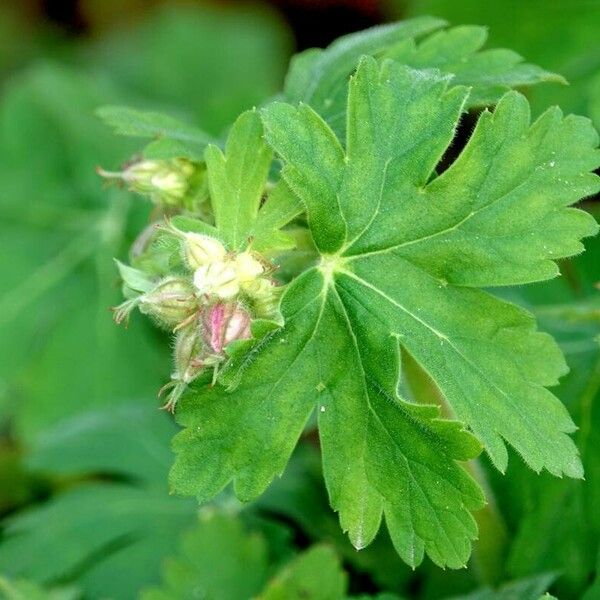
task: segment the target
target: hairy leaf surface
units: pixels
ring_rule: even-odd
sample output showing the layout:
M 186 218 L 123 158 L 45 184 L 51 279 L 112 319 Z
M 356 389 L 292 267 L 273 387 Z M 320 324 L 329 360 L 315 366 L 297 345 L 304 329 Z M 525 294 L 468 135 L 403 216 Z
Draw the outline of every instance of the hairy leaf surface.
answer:
M 524 63 L 522 57 L 512 51 L 504 49 L 482 49 L 487 39 L 487 31 L 484 27 L 466 26 L 443 29 L 446 24 L 443 20 L 426 16 L 373 28 L 341 37 L 324 50 L 310 49 L 293 57 L 285 85 L 284 99 L 290 103 L 303 102 L 314 108 L 336 132 L 343 133 L 346 123 L 346 101 L 348 81 L 361 56 L 389 57 L 414 68 L 436 68 L 453 77 L 454 83 L 472 86 L 472 92 L 466 101 L 469 107 L 496 103 L 503 93 L 514 87 L 526 86 L 547 82 L 565 82 L 561 77 L 532 64 Z
M 448 88 L 449 76 L 365 58 L 349 86 L 347 142 L 344 148 L 329 127 L 309 106 L 278 103 L 263 110 L 267 140 L 284 161 L 283 180 L 304 204 L 321 263 L 291 283 L 281 304 L 286 326 L 237 349 L 220 385 L 210 389 L 200 387 L 184 401 L 178 417 L 186 429 L 175 438 L 178 457 L 170 478 L 174 489 L 206 500 L 233 480 L 238 497 L 248 500 L 260 494 L 283 469 L 312 411 L 317 407 L 325 477 L 332 505 L 357 548 L 371 542 L 384 514 L 393 542 L 405 562 L 419 564 L 425 552 L 438 564 L 459 567 L 467 560 L 477 530 L 469 511 L 482 505 L 481 491 L 456 463 L 478 455 L 478 443 L 456 422 L 439 420 L 437 408 L 409 404 L 398 398 L 399 345 L 409 352 L 434 380 L 455 414 L 472 429 L 500 470 L 507 465 L 506 441 L 516 448 L 532 468 L 581 478 L 581 464 L 569 433 L 575 428 L 564 406 L 547 390 L 565 371 L 564 359 L 550 336 L 536 332 L 534 319 L 525 311 L 475 288 L 485 285 L 521 283 L 555 276 L 554 259 L 581 251 L 579 239 L 596 231 L 594 219 L 566 206 L 597 189 L 597 178 L 587 172 L 598 163 L 595 134 L 587 121 L 550 110 L 531 126 L 526 101 L 517 93 L 506 94 L 494 113 L 484 113 L 468 144 L 454 164 L 436 178 L 434 170 L 452 139 L 469 91 L 462 87 Z

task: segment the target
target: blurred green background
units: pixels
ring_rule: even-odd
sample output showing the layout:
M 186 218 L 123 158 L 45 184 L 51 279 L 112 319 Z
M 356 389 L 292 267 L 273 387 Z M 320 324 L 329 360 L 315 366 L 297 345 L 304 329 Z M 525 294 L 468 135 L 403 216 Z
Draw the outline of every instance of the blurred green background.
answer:
M 156 391 L 169 376 L 169 341 L 141 318 L 134 318 L 128 330 L 114 326 L 108 309 L 120 300 L 119 280 L 111 258 L 126 256 L 129 244 L 148 220 L 149 206 L 118 188 L 104 188 L 94 167 L 116 168 L 138 150 L 142 141 L 114 136 L 93 113 L 100 105 L 121 104 L 170 113 L 219 137 L 242 110 L 261 103 L 280 90 L 290 56 L 299 49 L 330 44 L 339 35 L 395 19 L 428 13 L 455 24 L 478 24 L 490 27 L 489 46 L 515 49 L 530 62 L 564 75 L 571 85 L 545 84 L 526 91 L 536 111 L 557 103 L 566 111 L 587 115 L 600 128 L 600 0 L 340 0 L 280 0 L 267 3 L 76 0 L 3 0 L 0 6 L 0 550 L 0 597 L 15 598 L 251 598 L 267 587 L 264 598 L 290 598 L 295 576 L 311 582 L 303 597 L 319 599 L 388 592 L 407 598 L 537 598 L 549 588 L 561 598 L 600 598 L 600 584 L 595 579 L 600 529 L 600 408 L 597 401 L 600 384 L 600 306 L 595 285 L 600 278 L 600 242 L 591 240 L 586 254 L 563 265 L 562 279 L 503 293 L 528 305 L 561 343 L 572 369 L 557 391 L 581 428 L 576 437 L 586 464 L 587 484 L 534 475 L 514 457 L 506 478 L 488 470 L 499 513 L 493 542 L 499 550 L 498 580 L 488 582 L 474 564 L 462 572 L 445 572 L 428 563 L 414 573 L 398 560 L 384 531 L 371 548 L 356 553 L 346 541 L 327 503 L 316 449 L 310 439 L 301 445 L 285 475 L 257 504 L 243 508 L 227 494 L 199 512 L 194 500 L 169 497 L 165 478 L 171 462 L 169 443 L 176 427 L 168 416 L 156 410 Z M 583 205 L 598 216 L 597 198 Z M 282 578 L 289 592 L 276 591 Z M 494 593 L 486 585 L 506 586 Z

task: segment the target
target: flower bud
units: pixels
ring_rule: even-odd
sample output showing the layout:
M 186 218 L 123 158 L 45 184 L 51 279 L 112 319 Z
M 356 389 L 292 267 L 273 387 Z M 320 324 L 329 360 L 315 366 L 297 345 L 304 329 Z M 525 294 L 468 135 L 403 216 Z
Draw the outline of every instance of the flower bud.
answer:
M 196 320 L 186 327 L 180 330 L 175 338 L 174 351 L 174 372 L 171 376 L 171 381 L 161 388 L 159 392 L 159 398 L 165 391 L 169 390 L 167 401 L 161 408 L 174 413 L 177 403 L 189 384 L 195 380 L 202 372 L 205 366 L 202 357 L 205 353 L 203 340 Z
M 242 285 L 254 280 L 264 272 L 264 268 L 260 261 L 253 257 L 251 253 L 247 252 L 243 252 L 235 256 L 234 263 L 238 279 Z
M 241 340 L 250 338 L 250 314 L 237 303 L 219 303 L 214 305 L 205 311 L 202 318 L 203 328 L 203 336 L 206 346 L 218 355 L 222 354 L 224 348 L 230 343 L 236 340 Z
M 194 273 L 193 282 L 199 294 L 213 295 L 223 299 L 228 299 L 234 297 L 239 291 L 239 284 L 236 271 L 233 265 L 228 261 L 219 261 L 203 265 L 197 268 Z
M 222 243 L 218 240 L 209 236 L 193 232 L 183 232 L 182 237 L 184 241 L 184 250 L 185 260 L 191 269 L 195 269 L 216 262 L 223 262 L 226 257 L 226 250 Z
M 125 301 L 119 305 L 112 308 L 113 312 L 113 318 L 116 324 L 119 325 L 124 322 L 127 327 L 131 313 L 139 304 L 141 296 L 136 296 Z
M 165 160 L 140 160 L 132 163 L 121 172 L 113 173 L 98 169 L 98 173 L 105 178 L 118 179 L 125 183 L 130 191 L 148 195 L 157 204 L 165 204 L 171 206 L 179 206 L 194 184 L 197 167 L 193 162 L 182 158 L 176 158 Z
M 140 311 L 153 317 L 162 325 L 171 329 L 192 315 L 198 308 L 192 285 L 186 279 L 179 277 L 166 277 L 154 289 L 140 297 L 139 302 Z
M 259 278 L 244 285 L 244 291 L 248 297 L 251 303 L 254 316 L 262 318 L 276 318 L 278 315 L 278 306 L 281 289 L 275 285 L 273 281 L 265 278 Z
M 202 361 L 202 357 L 204 353 L 204 341 L 200 329 L 196 320 L 195 322 L 179 331 L 175 339 L 174 350 L 174 364 L 175 370 L 171 379 L 181 381 L 186 384 L 190 383 L 200 374 L 204 367 Z

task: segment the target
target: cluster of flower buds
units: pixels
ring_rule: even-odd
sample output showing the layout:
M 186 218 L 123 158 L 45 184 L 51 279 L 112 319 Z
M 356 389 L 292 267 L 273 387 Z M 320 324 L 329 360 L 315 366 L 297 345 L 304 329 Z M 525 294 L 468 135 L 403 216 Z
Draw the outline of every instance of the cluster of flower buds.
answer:
M 238 253 L 228 253 L 223 244 L 216 238 L 195 232 L 182 232 L 171 226 L 169 230 L 182 239 L 183 245 L 184 260 L 193 273 L 193 283 L 198 294 L 223 300 L 239 298 L 251 309 L 254 316 L 262 318 L 276 318 L 279 298 L 279 291 L 268 275 L 272 267 L 249 251 Z
M 161 393 L 169 389 L 168 399 L 163 408 L 173 413 L 179 399 L 189 384 L 197 378 L 206 368 L 213 368 L 213 382 L 216 377 L 220 365 L 225 359 L 224 351 L 227 345 L 235 341 L 247 339 L 251 337 L 250 325 L 251 317 L 248 311 L 238 302 L 219 302 L 200 310 L 198 318 L 190 321 L 177 333 L 174 351 L 175 370 L 171 377 L 171 382 L 162 388 Z
M 186 199 L 194 195 L 194 189 L 198 186 L 201 173 L 199 165 L 189 160 L 182 158 L 158 160 L 145 159 L 130 161 L 122 171 L 116 172 L 106 171 L 100 168 L 96 171 L 105 179 L 121 181 L 130 191 L 146 195 L 157 205 L 171 207 L 181 207 Z
M 142 279 L 144 289 L 115 309 L 115 320 L 119 323 L 127 319 L 132 310 L 137 307 L 143 313 L 148 315 L 159 325 L 175 333 L 174 354 L 174 369 L 170 383 L 163 387 L 162 392 L 169 391 L 167 401 L 163 408 L 173 411 L 185 388 L 208 368 L 213 368 L 213 381 L 220 366 L 226 359 L 225 349 L 232 341 L 248 339 L 251 335 L 250 327 L 252 319 L 261 318 L 277 319 L 278 311 L 279 290 L 269 276 L 272 267 L 250 251 L 236 253 L 228 252 L 222 242 L 214 237 L 194 232 L 182 231 L 170 223 L 160 229 L 180 239 L 183 263 L 186 273 L 167 276 L 155 283 L 148 284 L 144 274 L 128 266 L 127 271 L 134 278 L 129 289 Z

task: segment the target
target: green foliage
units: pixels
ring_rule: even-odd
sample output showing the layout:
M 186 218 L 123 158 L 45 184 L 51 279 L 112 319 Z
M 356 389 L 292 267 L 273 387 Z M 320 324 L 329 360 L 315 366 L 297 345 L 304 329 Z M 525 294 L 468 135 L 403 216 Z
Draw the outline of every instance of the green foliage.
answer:
M 361 56 L 389 57 L 414 68 L 437 68 L 451 77 L 454 83 L 473 87 L 466 104 L 470 107 L 491 104 L 498 100 L 503 93 L 514 87 L 547 82 L 562 82 L 562 77 L 525 62 L 516 52 L 502 49 L 481 50 L 487 38 L 486 29 L 479 27 L 458 27 L 441 31 L 446 24 L 443 20 L 424 16 L 345 36 L 324 50 L 311 49 L 294 57 L 285 84 L 284 99 L 291 103 L 303 102 L 312 106 L 336 132 L 342 134 L 346 125 L 345 112 L 348 80 Z
M 0 572 L 45 583 L 76 578 L 81 589 L 91 597 L 131 598 L 143 586 L 157 580 L 162 559 L 175 549 L 179 534 L 195 520 L 195 502 L 167 496 L 165 492 L 165 479 L 169 461 L 168 440 L 174 429 L 166 416 L 139 404 L 122 406 L 95 412 L 91 411 L 61 423 L 41 436 L 30 459 L 30 466 L 37 471 L 53 472 L 71 478 L 90 473 L 118 476 L 122 481 L 88 481 L 65 490 L 49 502 L 16 515 L 5 522 L 3 549 L 0 559 Z
M 545 593 L 548 588 L 555 578 L 555 574 L 542 574 L 531 578 L 510 582 L 495 590 L 488 588 L 479 589 L 467 595 L 451 599 L 453 600 L 543 600 L 543 598 L 553 598 Z
M 541 285 L 512 291 L 510 297 L 523 303 L 536 315 L 541 327 L 556 337 L 571 370 L 557 389 L 557 394 L 568 408 L 579 428 L 575 438 L 585 470 L 585 482 L 558 480 L 545 476 L 532 479 L 516 461 L 511 467 L 512 477 L 496 482 L 496 491 L 511 500 L 504 510 L 517 524 L 508 559 L 508 572 L 515 577 L 529 576 L 544 569 L 561 572 L 557 587 L 559 597 L 575 595 L 589 580 L 595 568 L 595 558 L 600 537 L 600 525 L 595 508 L 600 500 L 600 464 L 598 453 L 592 450 L 598 443 L 600 377 L 599 372 L 600 347 L 598 343 L 600 328 L 598 293 L 595 288 L 598 278 L 599 239 L 595 238 L 586 243 L 587 251 L 569 265 L 564 277 Z
M 326 546 L 312 548 L 299 557 L 272 580 L 260 596 L 261 600 L 284 600 L 294 598 L 307 598 L 311 600 L 326 600 L 341 599 L 345 597 L 346 583 L 345 574 L 341 571 L 339 561 L 334 553 Z
M 204 5 L 186 8 L 163 8 L 134 30 L 125 28 L 101 39 L 89 53 L 91 62 L 95 67 L 108 70 L 115 81 L 135 98 L 141 99 L 135 106 L 155 110 L 172 108 L 180 114 L 210 134 L 217 135 L 243 111 L 253 107 L 278 90 L 286 65 L 290 50 L 289 36 L 284 26 L 275 15 L 264 8 L 243 4 L 224 8 L 202 3 Z
M 585 118 L 565 116 L 557 108 L 531 120 L 555 100 L 596 120 L 600 114 L 595 0 L 568 11 L 552 0 L 541 18 L 537 4 L 506 0 L 482 8 L 469 0 L 416 0 L 407 3 L 413 15 L 426 9 L 456 22 L 491 24 L 491 46 L 508 46 L 545 67 L 530 64 L 512 51 L 485 47 L 487 31 L 478 25 L 447 27 L 445 21 L 419 17 L 343 37 L 322 51 L 314 48 L 294 57 L 281 95 L 278 92 L 289 50 L 288 32 L 270 11 L 247 6 L 168 8 L 77 45 L 46 34 L 35 40 L 10 7 L 1 9 L 0 67 L 3 76 L 29 56 L 44 53 L 45 61 L 5 80 L 0 100 L 0 238 L 8 258 L 0 266 L 0 597 L 65 598 L 538 599 L 550 588 L 559 597 L 592 599 L 598 594 L 600 468 L 598 248 L 597 240 L 580 240 L 597 232 L 595 202 L 569 206 L 599 191 L 597 136 Z M 184 241 L 197 243 L 196 252 L 222 253 L 224 263 L 246 262 L 246 274 L 259 265 L 267 308 L 260 317 L 249 287 L 237 294 L 220 340 L 235 340 L 213 359 L 213 372 L 198 377 L 175 415 L 183 429 L 175 437 L 172 489 L 211 504 L 198 511 L 197 501 L 168 495 L 169 443 L 177 429 L 152 398 L 169 373 L 166 338 L 134 318 L 128 331 L 114 327 L 106 309 L 118 301 L 119 274 L 127 302 L 152 293 L 164 277 L 175 277 L 186 291 L 195 275 Z M 94 170 L 97 167 L 144 175 L 153 207 L 115 187 L 103 190 Z M 194 296 L 193 307 L 214 308 L 214 298 Z M 246 325 L 227 335 L 233 314 Z M 219 239 L 221 247 L 190 232 Z M 198 331 L 206 345 L 207 320 Z
M 600 60 L 597 50 L 597 35 L 600 24 L 600 2 L 596 0 L 548 0 L 543 3 L 533 1 L 505 0 L 483 4 L 477 0 L 392 0 L 391 5 L 401 5 L 403 15 L 434 14 L 448 19 L 452 24 L 475 23 L 489 27 L 491 44 L 504 46 L 518 51 L 529 60 L 561 74 L 569 81 L 569 86 L 539 86 L 528 91 L 536 114 L 552 104 L 558 104 L 566 111 L 587 115 L 594 119 L 597 128 L 600 124 L 600 113 L 594 113 L 595 83 L 600 75 Z
M 191 159 L 202 159 L 204 150 L 211 140 L 209 136 L 199 129 L 181 122 L 175 118 L 159 113 L 145 112 L 122 106 L 105 106 L 97 110 L 98 116 L 104 120 L 106 124 L 112 127 L 117 134 L 134 137 L 154 139 L 155 140 L 144 149 L 144 155 L 148 158 L 161 158 L 184 157 Z
M 183 536 L 177 556 L 168 560 L 163 568 L 163 585 L 145 591 L 142 595 L 143 600 L 175 600 L 197 596 L 220 600 L 245 600 L 252 598 L 263 600 L 341 600 L 347 598 L 347 578 L 334 551 L 328 546 L 314 546 L 299 555 L 284 566 L 279 568 L 280 556 L 273 560 L 269 555 L 268 540 L 260 530 L 249 531 L 239 518 L 224 514 L 207 511 L 202 513 L 198 525 Z
M 55 588 L 46 590 L 31 582 L 24 580 L 10 580 L 4 577 L 0 576 L 0 593 L 4 600 L 77 600 L 80 596 L 77 590 L 73 588 Z
M 253 597 L 258 593 L 267 578 L 268 568 L 268 549 L 265 537 L 258 532 L 250 533 L 246 532 L 241 521 L 234 518 L 208 512 L 201 515 L 199 524 L 183 536 L 177 557 L 169 560 L 165 565 L 163 571 L 164 587 L 148 590 L 142 594 L 143 600 L 177 600 L 181 598 L 204 597 L 216 600 L 242 600 Z
M 103 191 L 93 170 L 98 163 L 121 161 L 132 151 L 128 143 L 115 143 L 113 136 L 92 115 L 98 104 L 114 101 L 119 93 L 111 86 L 62 67 L 43 66 L 26 73 L 10 86 L 0 102 L 0 170 L 3 181 L 2 237 L 13 258 L 2 262 L 1 275 L 4 284 L 0 296 L 0 336 L 13 341 L 0 347 L 3 402 L 8 403 L 19 433 L 28 439 L 64 418 L 93 406 L 113 404 L 115 399 L 153 394 L 165 365 L 164 355 L 149 328 L 140 324 L 131 336 L 115 329 L 107 309 L 119 299 L 110 257 L 122 254 L 133 238 L 133 231 L 139 227 L 139 210 L 129 211 L 127 196 L 116 190 Z
M 281 473 L 312 411 L 317 407 L 325 477 L 331 502 L 355 546 L 361 548 L 373 540 L 383 512 L 397 551 L 408 564 L 419 565 L 425 552 L 438 564 L 459 567 L 467 560 L 476 528 L 469 512 L 483 503 L 479 489 L 453 461 L 471 459 L 480 450 L 475 440 L 456 423 L 439 420 L 437 409 L 411 405 L 396 398 L 400 344 L 431 376 L 458 417 L 471 427 L 498 468 L 506 469 L 507 453 L 503 440 L 514 446 L 532 468 L 581 478 L 582 470 L 574 443 L 565 435 L 575 428 L 565 408 L 543 386 L 552 385 L 565 371 L 565 362 L 551 337 L 536 332 L 530 315 L 473 287 L 488 285 L 506 285 L 550 278 L 557 273 L 553 259 L 580 252 L 579 238 L 596 233 L 596 221 L 583 212 L 564 207 L 598 189 L 597 178 L 587 172 L 598 165 L 597 137 L 586 121 L 550 111 L 530 126 L 527 102 L 517 93 L 506 94 L 493 113 L 484 113 L 462 155 L 438 178 L 431 175 L 453 136 L 468 94 L 463 87 L 448 88 L 448 77 L 364 58 L 349 87 L 346 151 L 312 108 L 278 103 L 263 109 L 267 140 L 284 161 L 283 179 L 306 207 L 312 236 L 323 258 L 319 266 L 306 272 L 290 285 L 281 304 L 286 327 L 265 337 L 244 358 L 236 354 L 223 376 L 228 388 L 199 389 L 183 404 L 178 420 L 186 428 L 174 441 L 178 458 L 170 477 L 174 490 L 208 500 L 233 479 L 237 495 L 247 501 L 262 493 L 274 476 Z

